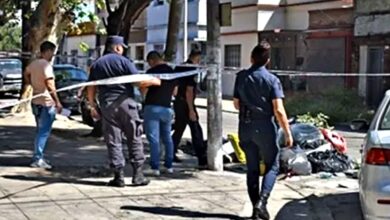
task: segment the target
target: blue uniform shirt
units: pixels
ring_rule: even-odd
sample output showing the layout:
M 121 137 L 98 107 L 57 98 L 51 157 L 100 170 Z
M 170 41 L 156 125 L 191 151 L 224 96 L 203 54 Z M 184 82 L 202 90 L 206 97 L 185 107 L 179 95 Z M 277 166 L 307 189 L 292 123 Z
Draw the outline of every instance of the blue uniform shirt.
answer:
M 135 66 L 130 60 L 123 56 L 115 53 L 110 53 L 101 57 L 92 64 L 90 72 L 89 81 L 99 80 L 114 77 L 122 76 L 132 74 L 136 74 L 139 72 Z M 98 92 L 99 102 L 102 107 L 106 107 L 111 104 L 121 96 L 134 97 L 134 89 L 131 83 L 126 84 L 106 85 L 98 85 Z
M 237 77 L 235 82 L 234 93 L 234 98 L 239 99 L 240 103 L 240 119 L 247 119 L 254 120 L 261 119 L 269 119 L 274 117 L 272 100 L 281 98 L 285 98 L 280 80 L 276 76 L 272 74 L 264 67 L 253 66 L 246 70 L 241 71 L 237 73 Z

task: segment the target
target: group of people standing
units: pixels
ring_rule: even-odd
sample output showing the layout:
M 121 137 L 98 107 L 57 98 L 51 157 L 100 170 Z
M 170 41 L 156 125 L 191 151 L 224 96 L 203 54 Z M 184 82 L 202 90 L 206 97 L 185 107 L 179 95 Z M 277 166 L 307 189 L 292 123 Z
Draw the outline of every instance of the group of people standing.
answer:
M 145 159 L 143 143 L 141 136 L 144 128 L 150 146 L 151 154 L 150 165 L 155 175 L 160 175 L 160 139 L 165 147 L 165 161 L 164 165 L 168 174 L 173 172 L 173 162 L 181 162 L 176 152 L 184 131 L 189 124 L 192 137 L 192 142 L 198 161 L 199 168 L 207 168 L 206 146 L 203 137 L 202 129 L 199 123 L 199 117 L 194 103 L 197 87 L 193 76 L 172 80 L 162 80 L 155 78 L 134 84 L 125 84 L 90 86 L 87 89 L 87 93 L 90 111 L 93 118 L 102 120 L 104 137 L 108 150 L 108 158 L 114 173 L 114 178 L 108 182 L 108 186 L 125 187 L 125 177 L 124 173 L 125 159 L 123 154 L 122 143 L 124 134 L 129 148 L 130 162 L 133 168 L 132 185 L 137 186 L 148 185 L 150 181 L 143 175 L 143 167 Z M 268 199 L 275 183 L 279 168 L 279 147 L 276 140 L 276 120 L 285 133 L 286 147 L 292 147 L 293 141 L 283 103 L 284 94 L 280 81 L 276 76 L 268 72 L 266 67 L 270 60 L 270 45 L 266 43 L 261 43 L 254 48 L 251 54 L 252 67 L 242 71 L 237 74 L 234 91 L 234 105 L 239 111 L 239 132 L 240 144 L 246 154 L 247 166 L 247 184 L 249 196 L 253 206 L 253 219 L 270 219 L 266 206 Z M 41 46 L 41 58 L 34 61 L 28 66 L 25 72 L 25 84 L 33 87 L 34 94 L 43 94 L 45 95 L 32 101 L 33 111 L 37 124 L 37 130 L 32 166 L 50 169 L 51 165 L 44 159 L 43 154 L 56 112 L 61 112 L 62 106 L 56 94 L 53 71 L 50 62 L 54 56 L 55 45 L 49 42 L 44 42 Z M 89 81 L 118 77 L 138 73 L 137 69 L 133 63 L 122 55 L 126 46 L 120 36 L 108 36 L 106 44 L 106 53 L 92 64 L 90 71 Z M 192 66 L 179 66 L 174 69 L 164 62 L 162 55 L 154 50 L 147 55 L 147 61 L 150 67 L 147 74 L 171 74 L 194 70 Z M 145 96 L 144 109 L 144 122 L 139 116 L 137 104 L 134 98 L 134 86 L 138 87 Z M 200 51 L 192 50 L 186 64 L 199 64 L 201 56 Z M 265 163 L 266 171 L 260 188 L 259 181 L 261 159 Z M 174 132 L 171 137 L 172 123 L 175 112 Z M 174 113 L 171 108 L 172 96 L 176 97 L 173 104 Z
M 160 175 L 160 139 L 165 147 L 165 161 L 164 165 L 167 173 L 173 173 L 173 162 L 180 162 L 176 152 L 182 136 L 187 124 L 190 124 L 191 130 L 197 129 L 193 133 L 194 146 L 199 160 L 199 166 L 207 166 L 206 147 L 204 146 L 202 130 L 199 124 L 194 102 L 196 91 L 196 83 L 193 75 L 183 78 L 172 80 L 161 80 L 157 78 L 137 83 L 137 85 L 145 96 L 143 124 L 138 113 L 137 104 L 134 100 L 134 84 L 101 85 L 98 89 L 94 86 L 88 87 L 88 100 L 90 104 L 91 114 L 96 119 L 102 118 L 104 138 L 108 148 L 110 164 L 115 174 L 114 179 L 110 181 L 108 185 L 121 187 L 125 186 L 124 179 L 124 172 L 125 160 L 122 152 L 122 133 L 125 135 L 130 154 L 130 162 L 133 167 L 133 185 L 147 185 L 150 181 L 143 176 L 142 168 L 145 159 L 141 135 L 143 127 L 150 146 L 150 165 L 155 175 Z M 91 81 L 139 73 L 133 63 L 122 55 L 125 47 L 122 36 L 109 36 L 106 43 L 106 54 L 94 62 L 91 66 L 89 80 Z M 162 55 L 155 51 L 151 51 L 147 56 L 147 61 L 150 67 L 146 74 L 172 74 L 176 72 L 190 71 L 191 67 L 173 69 L 165 63 Z M 201 51 L 192 51 L 188 62 L 199 63 Z M 175 116 L 174 133 L 171 137 L 172 123 L 174 114 L 171 108 L 172 96 L 176 97 L 174 102 Z M 98 97 L 100 112 L 98 112 L 95 100 L 96 94 Z

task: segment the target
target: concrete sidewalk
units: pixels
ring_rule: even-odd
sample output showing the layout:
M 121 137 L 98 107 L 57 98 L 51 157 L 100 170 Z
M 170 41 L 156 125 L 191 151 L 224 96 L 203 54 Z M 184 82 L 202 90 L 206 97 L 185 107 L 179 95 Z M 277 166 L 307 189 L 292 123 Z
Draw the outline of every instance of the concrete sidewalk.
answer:
M 240 219 L 251 214 L 251 206 L 246 192 L 245 175 L 241 172 L 229 172 L 217 173 L 209 171 L 199 171 L 195 169 L 195 159 L 187 155 L 183 164 L 175 164 L 176 173 L 172 175 L 163 174 L 160 178 L 150 177 L 152 181 L 149 186 L 141 187 L 110 188 L 104 185 L 110 178 L 110 173 L 106 165 L 106 150 L 104 144 L 96 139 L 79 137 L 91 129 L 74 121 L 70 121 L 61 117 L 55 123 L 55 127 L 47 151 L 48 158 L 54 166 L 53 171 L 29 168 L 34 130 L 33 117 L 20 115 L 0 119 L 0 219 L 164 219 Z M 268 207 L 274 219 L 283 220 L 317 219 L 321 220 L 350 218 L 360 220 L 361 216 L 356 191 L 356 180 L 347 180 L 343 178 L 335 178 L 324 180 L 313 176 L 293 178 L 287 181 L 278 181 Z M 151 172 L 147 165 L 146 174 L 150 176 Z M 126 170 L 127 177 L 131 175 L 131 170 Z M 127 183 L 131 182 L 131 178 L 126 178 Z
M 228 99 L 223 99 L 222 102 L 222 110 L 223 112 L 232 113 L 237 113 L 238 115 L 238 110 L 235 109 L 233 103 L 233 101 Z M 195 105 L 200 108 L 207 108 L 207 98 L 201 97 L 197 97 L 195 100 Z

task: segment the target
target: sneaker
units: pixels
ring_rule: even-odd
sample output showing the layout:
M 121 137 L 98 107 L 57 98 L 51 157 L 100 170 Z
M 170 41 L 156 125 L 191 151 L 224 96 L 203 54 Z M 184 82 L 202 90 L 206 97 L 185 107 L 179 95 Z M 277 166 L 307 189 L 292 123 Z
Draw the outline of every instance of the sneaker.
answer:
M 40 160 L 37 160 L 30 164 L 31 167 L 38 168 L 49 169 L 47 170 L 52 169 L 52 166 L 46 161 L 42 159 L 38 159 Z
M 160 176 L 160 174 L 161 174 L 159 170 L 152 170 L 153 175 L 156 176 Z
M 174 172 L 173 168 L 168 168 L 167 171 L 168 174 L 173 174 Z

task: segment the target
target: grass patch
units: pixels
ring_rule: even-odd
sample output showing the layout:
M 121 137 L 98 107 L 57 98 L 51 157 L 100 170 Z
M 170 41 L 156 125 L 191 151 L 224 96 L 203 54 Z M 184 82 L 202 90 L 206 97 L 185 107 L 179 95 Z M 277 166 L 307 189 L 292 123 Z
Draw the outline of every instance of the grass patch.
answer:
M 287 97 L 285 104 L 288 115 L 291 116 L 303 115 L 309 113 L 313 115 L 317 115 L 321 113 L 329 117 L 329 123 L 334 124 L 346 122 L 349 122 L 354 119 L 362 119 L 371 120 L 373 115 L 373 114 L 369 112 L 362 99 L 358 95 L 357 91 L 353 90 L 347 90 L 333 89 L 335 90 L 330 90 L 317 94 L 311 94 L 307 93 L 299 94 L 295 94 L 290 97 Z

